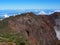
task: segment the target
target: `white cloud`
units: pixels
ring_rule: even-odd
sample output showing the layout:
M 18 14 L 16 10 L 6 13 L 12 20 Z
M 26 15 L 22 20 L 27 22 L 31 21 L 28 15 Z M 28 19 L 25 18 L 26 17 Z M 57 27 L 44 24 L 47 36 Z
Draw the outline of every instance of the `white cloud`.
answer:
M 53 14 L 55 12 L 50 12 L 47 14 Z
M 56 10 L 53 12 L 60 12 L 60 10 Z
M 6 13 L 4 16 L 5 18 L 9 17 Z
M 42 11 L 38 14 L 43 14 L 41 15 L 47 14 L 43 11 Z
M 55 31 L 58 39 L 60 40 L 60 31 L 59 31 L 57 26 L 54 26 Z

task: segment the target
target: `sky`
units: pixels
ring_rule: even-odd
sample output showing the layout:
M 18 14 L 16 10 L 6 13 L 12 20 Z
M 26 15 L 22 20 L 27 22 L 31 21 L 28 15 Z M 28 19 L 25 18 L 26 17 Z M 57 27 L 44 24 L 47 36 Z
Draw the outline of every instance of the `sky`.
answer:
M 0 0 L 0 9 L 60 9 L 60 0 Z

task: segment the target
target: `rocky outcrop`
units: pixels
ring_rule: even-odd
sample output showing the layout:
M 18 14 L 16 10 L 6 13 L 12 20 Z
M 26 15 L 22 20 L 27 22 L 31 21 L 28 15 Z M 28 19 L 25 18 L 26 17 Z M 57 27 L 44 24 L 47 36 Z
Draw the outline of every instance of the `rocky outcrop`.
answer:
M 56 32 L 57 37 L 60 41 L 60 12 L 56 12 L 52 14 L 51 15 L 52 18 L 50 19 L 53 19 L 54 28 Z
M 52 21 L 54 20 L 49 19 L 53 17 L 49 16 L 44 16 L 36 15 L 32 13 L 27 13 L 19 15 L 18 15 L 14 17 L 10 17 L 6 19 L 3 20 L 5 20 L 9 23 L 4 27 L 7 29 L 9 29 L 17 32 L 18 33 L 22 33 L 29 41 L 29 45 L 59 45 L 59 42 L 56 36 L 56 34 L 54 28 L 53 22 Z M 9 28 L 6 28 L 7 27 Z M 25 45 L 25 44 L 24 43 L 24 45 Z

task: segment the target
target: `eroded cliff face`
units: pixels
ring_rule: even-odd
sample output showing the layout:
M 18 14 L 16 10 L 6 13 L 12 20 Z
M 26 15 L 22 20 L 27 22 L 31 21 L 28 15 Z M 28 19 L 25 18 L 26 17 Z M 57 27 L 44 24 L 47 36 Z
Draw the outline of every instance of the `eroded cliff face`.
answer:
M 36 15 L 32 13 L 27 13 L 19 15 L 18 15 L 14 17 L 10 17 L 6 19 L 4 19 L 5 21 L 3 22 L 7 21 L 8 23 L 5 27 L 6 29 L 10 29 L 10 31 L 12 31 L 12 30 L 18 33 L 22 33 L 27 39 L 29 43 L 29 45 L 59 45 L 59 40 L 57 39 L 56 34 L 54 28 L 53 22 L 51 21 L 54 21 L 49 18 L 52 16 L 44 16 Z M 11 34 L 11 32 L 9 33 Z M 25 43 L 24 45 L 26 45 Z M 0 28 L 0 30 L 1 30 L 1 29 Z
M 51 15 L 51 16 L 54 22 L 53 21 L 55 32 L 56 30 L 57 37 L 60 41 L 60 12 L 56 12 L 52 14 Z

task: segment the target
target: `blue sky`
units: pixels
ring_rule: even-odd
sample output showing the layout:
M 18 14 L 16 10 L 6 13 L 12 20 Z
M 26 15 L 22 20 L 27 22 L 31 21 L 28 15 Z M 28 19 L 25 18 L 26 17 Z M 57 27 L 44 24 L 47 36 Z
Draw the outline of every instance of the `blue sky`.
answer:
M 60 9 L 60 0 L 0 0 L 0 9 Z

